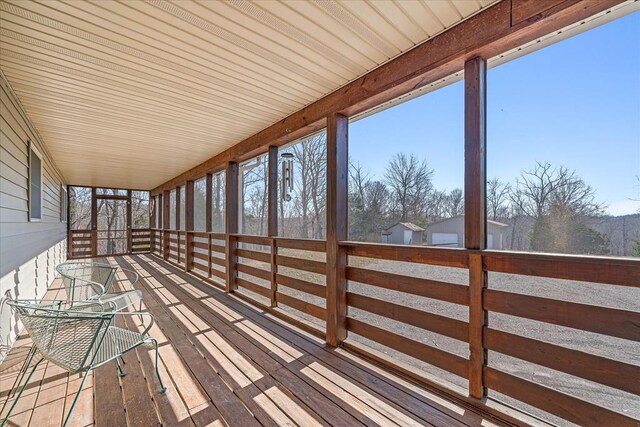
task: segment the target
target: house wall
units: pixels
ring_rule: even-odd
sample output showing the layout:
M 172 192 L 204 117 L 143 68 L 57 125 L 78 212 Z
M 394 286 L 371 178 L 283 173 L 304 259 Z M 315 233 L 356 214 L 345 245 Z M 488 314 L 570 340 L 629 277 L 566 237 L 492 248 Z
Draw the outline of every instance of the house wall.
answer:
M 460 247 L 464 246 L 464 217 L 460 216 L 461 217 L 456 217 L 449 220 L 431 224 L 427 228 L 427 244 L 432 246 L 433 242 L 432 237 L 433 233 L 456 233 L 458 236 L 458 246 Z
M 387 231 L 391 233 L 388 237 L 388 240 L 384 240 L 386 236 L 382 236 L 382 242 L 393 244 L 404 244 L 404 232 L 406 228 L 400 225 L 396 225 Z M 414 231 L 412 234 L 412 245 L 422 245 L 422 232 Z
M 427 245 L 432 245 L 433 243 L 432 237 L 434 233 L 456 233 L 458 236 L 458 247 L 464 247 L 464 217 L 461 216 L 429 225 L 427 228 Z M 507 242 L 508 227 L 502 227 L 489 222 L 487 224 L 487 234 L 493 235 L 493 249 L 505 249 Z
M 4 74 L 0 71 L 0 249 L 0 362 L 20 331 L 20 325 L 5 302 L 7 298 L 42 298 L 55 276 L 55 266 L 66 260 L 66 222 L 62 222 L 60 218 L 62 187 L 66 183 L 55 165 L 46 148 L 6 80 Z M 43 169 L 42 192 L 42 221 L 30 223 L 28 209 L 28 143 L 29 139 L 42 156 Z

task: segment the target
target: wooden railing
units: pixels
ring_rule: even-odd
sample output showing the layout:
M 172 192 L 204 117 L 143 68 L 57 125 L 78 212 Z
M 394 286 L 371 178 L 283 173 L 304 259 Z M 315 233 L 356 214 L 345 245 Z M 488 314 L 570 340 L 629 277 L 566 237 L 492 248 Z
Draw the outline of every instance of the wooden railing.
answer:
M 72 259 L 75 258 L 85 258 L 94 256 L 94 244 L 95 234 L 90 230 L 69 230 L 67 243 L 68 245 L 68 257 Z
M 468 355 L 462 355 L 426 343 L 417 335 L 409 336 L 383 322 L 373 322 L 349 313 L 346 317 L 346 330 L 409 357 L 436 367 L 468 381 L 469 395 L 473 387 L 495 391 L 577 424 L 637 425 L 638 421 L 626 415 L 568 393 L 558 391 L 540 382 L 516 376 L 491 365 L 486 357 L 474 358 L 473 354 L 484 354 L 491 351 L 632 394 L 640 396 L 640 366 L 571 347 L 562 342 L 551 342 L 500 329 L 488 323 L 488 316 L 493 313 L 640 342 L 640 312 L 563 300 L 544 295 L 529 295 L 491 288 L 491 281 L 476 279 L 491 273 L 559 279 L 636 288 L 640 287 L 640 261 L 629 259 L 587 257 L 390 245 L 341 241 L 340 246 L 349 258 L 344 277 L 354 286 L 346 294 L 346 305 L 352 309 L 441 336 L 468 346 Z M 236 271 L 234 293 L 240 297 L 297 324 L 315 328 L 316 334 L 327 319 L 325 282 L 327 270 L 325 241 L 231 234 L 228 238 L 234 248 L 232 264 L 225 259 L 225 234 L 154 229 L 150 231 L 153 252 L 220 287 L 224 287 L 227 265 L 233 265 Z M 408 273 L 403 270 L 383 271 L 372 261 L 455 268 L 464 273 L 464 281 L 431 278 Z M 415 299 L 426 298 L 463 308 L 468 315 L 465 319 L 454 318 L 440 312 L 431 312 L 417 304 L 403 304 L 391 297 L 392 293 Z M 402 361 L 380 360 L 406 372 L 407 365 Z M 376 296 L 358 291 L 363 288 L 377 291 Z

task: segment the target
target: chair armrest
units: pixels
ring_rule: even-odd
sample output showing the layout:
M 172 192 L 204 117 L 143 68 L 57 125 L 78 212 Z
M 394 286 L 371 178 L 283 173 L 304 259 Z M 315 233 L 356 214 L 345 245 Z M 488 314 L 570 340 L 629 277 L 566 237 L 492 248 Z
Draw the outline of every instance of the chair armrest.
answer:
M 131 291 L 136 290 L 135 285 L 139 279 L 139 274 L 132 270 L 118 267 L 118 270 L 124 272 L 125 276 L 126 276 L 126 280 L 121 280 L 117 279 L 117 283 L 123 290 L 127 291 Z M 117 277 L 117 271 L 116 274 Z
M 72 301 L 83 301 L 101 296 L 105 293 L 105 289 L 103 285 L 99 283 L 79 279 L 75 279 L 75 283 L 73 287 L 73 296 L 67 294 L 67 300 Z
M 132 306 L 141 302 L 143 298 L 141 290 L 130 290 L 128 291 L 105 294 L 98 296 L 92 300 L 97 301 L 104 306 L 109 308 L 114 311 L 120 311 L 130 306 Z
M 145 325 L 145 329 L 141 332 L 143 335 L 147 335 L 148 332 L 151 328 L 154 323 L 154 319 L 152 315 L 148 312 L 123 312 L 122 311 L 114 313 L 114 316 L 136 316 L 143 317 L 149 319 L 148 323 L 147 325 L 147 322 L 142 323 Z

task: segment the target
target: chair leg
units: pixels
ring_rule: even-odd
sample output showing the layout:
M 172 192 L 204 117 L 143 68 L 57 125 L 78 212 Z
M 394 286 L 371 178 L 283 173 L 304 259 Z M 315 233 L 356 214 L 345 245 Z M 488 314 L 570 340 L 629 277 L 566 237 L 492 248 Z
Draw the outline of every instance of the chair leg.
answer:
M 5 417 L 0 423 L 0 427 L 4 426 L 7 422 L 11 414 L 22 394 L 29 382 L 33 374 L 39 365 L 45 358 L 41 358 L 34 366 L 28 376 L 26 380 L 15 398 L 15 399 Z M 16 386 L 17 387 L 19 386 L 19 382 Z
M 22 366 L 17 379 L 14 387 L 11 393 L 8 397 L 9 398 L 13 397 L 17 391 L 18 387 L 27 371 L 30 364 L 36 352 L 36 348 L 33 344 Z
M 116 364 L 119 372 L 119 376 L 122 377 L 126 376 L 127 374 L 123 369 L 120 362 L 119 358 L 116 358 Z
M 64 422 L 63 426 L 66 427 L 68 424 L 80 394 L 82 391 L 85 382 L 88 376 L 89 371 L 87 371 L 83 374 L 83 378 L 74 398 L 73 402 L 67 415 Z
M 161 393 L 165 393 L 167 389 L 164 385 L 161 378 L 159 371 L 158 364 L 159 357 L 158 356 L 158 343 L 156 339 L 152 338 L 150 339 L 154 342 L 155 352 L 155 369 L 158 380 L 160 384 L 160 389 Z

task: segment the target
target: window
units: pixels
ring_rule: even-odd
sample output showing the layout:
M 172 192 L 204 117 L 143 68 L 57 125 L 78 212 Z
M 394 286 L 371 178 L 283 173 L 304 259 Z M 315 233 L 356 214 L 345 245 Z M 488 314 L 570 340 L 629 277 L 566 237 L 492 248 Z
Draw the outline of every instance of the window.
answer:
M 70 220 L 69 228 L 72 230 L 91 230 L 91 224 L 92 191 L 90 187 L 81 187 L 69 186 L 69 222 Z
M 193 208 L 194 214 L 194 231 L 206 231 L 206 176 L 200 179 L 195 181 L 194 184 Z
M 639 33 L 640 13 L 635 13 L 493 68 L 488 73 L 487 134 L 487 190 L 488 232 L 493 234 L 493 249 L 540 252 L 621 256 L 640 256 L 640 137 L 640 82 L 637 71 L 640 67 L 640 55 L 628 53 L 640 50 Z
M 226 176 L 225 172 L 220 172 L 212 176 L 212 219 L 211 217 L 212 225 L 211 232 L 221 233 L 225 233 L 225 182 Z
M 326 153 L 326 130 L 295 142 L 289 146 L 278 151 L 278 235 L 286 237 L 324 239 L 326 228 Z
M 464 85 L 458 73 L 438 84 L 438 89 L 349 123 L 349 240 L 406 245 L 427 245 L 441 247 L 464 246 Z
M 29 217 L 30 221 L 42 221 L 42 156 L 29 140 Z
M 267 179 L 268 155 L 263 155 L 252 159 L 240 165 L 239 172 L 240 187 L 241 191 L 239 199 L 240 203 L 240 219 L 239 230 L 242 234 L 257 235 L 267 235 Z
M 181 186 L 180 189 L 180 198 L 179 202 L 180 222 L 178 229 L 181 230 L 186 230 L 186 186 Z
M 169 198 L 169 220 L 168 229 L 173 230 L 177 229 L 176 228 L 176 189 L 174 189 L 170 191 Z
M 60 221 L 63 222 L 67 222 L 67 190 L 65 186 L 61 184 L 60 191 Z
M 149 198 L 149 191 L 131 191 L 131 206 L 132 224 L 132 228 L 136 229 L 141 228 L 149 228 L 150 209 Z

